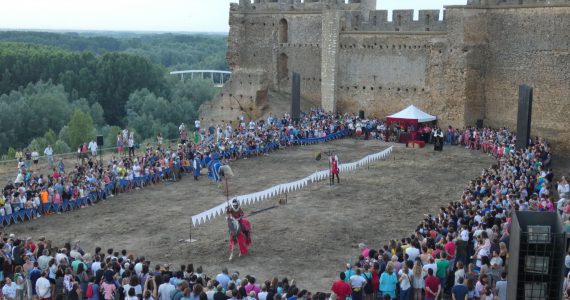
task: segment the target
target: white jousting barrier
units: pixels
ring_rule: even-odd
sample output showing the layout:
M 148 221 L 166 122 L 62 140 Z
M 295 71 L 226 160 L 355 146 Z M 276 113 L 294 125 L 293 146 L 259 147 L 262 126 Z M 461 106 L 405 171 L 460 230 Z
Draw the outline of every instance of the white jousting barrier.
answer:
M 292 182 L 280 184 L 259 192 L 234 197 L 239 201 L 241 205 L 250 204 L 303 188 L 307 186 L 309 182 L 313 183 L 328 178 L 330 170 L 321 170 L 323 171 L 318 171 L 305 178 Z M 385 158 L 392 153 L 393 147 L 390 147 L 377 153 L 366 156 L 358 161 L 339 165 L 339 171 L 342 172 L 353 171 L 357 169 L 366 166 L 371 163 Z M 199 225 L 216 217 L 224 214 L 227 204 L 226 202 L 219 205 L 199 214 L 192 216 L 192 222 L 193 226 Z

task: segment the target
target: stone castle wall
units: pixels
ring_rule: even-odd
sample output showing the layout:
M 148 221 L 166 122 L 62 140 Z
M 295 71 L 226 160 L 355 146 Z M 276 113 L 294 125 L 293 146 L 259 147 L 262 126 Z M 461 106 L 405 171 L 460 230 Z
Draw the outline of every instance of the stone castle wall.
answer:
M 557 145 L 570 149 L 567 108 L 570 103 L 570 0 L 468 0 L 467 5 L 446 7 L 441 21 L 439 10 L 420 10 L 416 21 L 413 17 L 413 10 L 394 10 L 390 22 L 387 11 L 376 10 L 375 0 L 240 0 L 238 4 L 232 4 L 230 14 L 230 33 L 228 39 L 228 62 L 233 71 L 232 78 L 241 78 L 250 71 L 255 73 L 255 78 L 265 78 L 252 82 L 253 89 L 232 83 L 224 87 L 225 94 L 252 94 L 252 103 L 263 103 L 263 90 L 290 91 L 290 76 L 293 71 L 300 73 L 302 96 L 325 109 L 352 112 L 363 110 L 369 115 L 383 117 L 412 104 L 438 116 L 440 125 L 461 127 L 474 124 L 480 118 L 486 125 L 516 127 L 517 93 L 519 84 L 527 84 L 534 87 L 534 97 L 532 133 L 546 136 Z M 209 106 L 213 109 L 223 101 L 227 107 L 233 105 L 230 100 L 219 95 Z M 250 109 L 252 119 L 262 115 L 261 107 Z

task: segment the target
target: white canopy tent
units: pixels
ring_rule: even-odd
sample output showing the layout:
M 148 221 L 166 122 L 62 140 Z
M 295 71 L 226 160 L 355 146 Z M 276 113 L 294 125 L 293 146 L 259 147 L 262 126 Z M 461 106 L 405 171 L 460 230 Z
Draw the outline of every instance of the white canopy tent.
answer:
M 426 113 L 413 105 L 411 105 L 399 112 L 394 114 L 387 117 L 387 122 L 400 122 L 417 123 L 421 123 L 434 121 L 438 118 L 427 113 Z

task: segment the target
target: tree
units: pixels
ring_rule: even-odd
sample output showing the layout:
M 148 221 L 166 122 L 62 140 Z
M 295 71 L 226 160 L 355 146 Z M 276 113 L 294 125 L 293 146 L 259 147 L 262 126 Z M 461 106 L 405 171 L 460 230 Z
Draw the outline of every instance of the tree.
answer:
M 68 125 L 69 145 L 73 149 L 78 148 L 82 143 L 87 142 L 96 137 L 96 133 L 95 129 L 93 125 L 93 121 L 90 115 L 79 110 L 75 110 L 72 116 Z
M 93 103 L 91 106 L 90 110 L 93 121 L 96 126 L 99 127 L 103 126 L 105 124 L 104 113 L 102 106 L 98 103 Z

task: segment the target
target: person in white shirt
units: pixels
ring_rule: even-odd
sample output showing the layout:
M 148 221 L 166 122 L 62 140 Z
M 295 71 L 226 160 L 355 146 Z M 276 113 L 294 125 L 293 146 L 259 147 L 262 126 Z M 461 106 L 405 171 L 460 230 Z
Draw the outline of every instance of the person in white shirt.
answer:
M 350 284 L 350 287 L 352 287 L 352 290 L 358 289 L 361 293 L 362 291 L 362 286 L 363 288 L 365 283 L 366 285 L 366 278 L 365 280 L 363 276 L 362 278 L 362 271 L 359 270 L 361 269 L 356 269 L 356 274 L 352 275 L 349 280 Z
M 37 297 L 41 300 L 47 299 L 51 299 L 51 284 L 49 280 L 47 278 L 47 273 L 44 271 L 42 271 L 42 275 L 36 282 L 36 286 L 35 286 Z
M 437 264 L 435 263 L 435 259 L 432 257 L 429 258 L 429 263 L 424 265 L 422 269 L 427 273 L 428 271 L 428 269 L 432 269 L 435 275 L 436 272 L 437 274 Z
M 462 283 L 459 282 L 459 278 L 465 278 L 465 272 L 464 265 L 462 261 L 458 261 L 456 264 L 457 270 L 454 274 L 454 285 L 458 285 Z
M 97 271 L 101 269 L 101 265 L 100 258 L 99 256 L 96 256 L 94 262 L 92 262 L 91 267 L 92 274 L 96 274 Z
M 169 283 L 168 276 L 164 275 L 166 276 L 163 276 L 163 283 L 159 286 L 158 291 L 158 300 L 171 300 L 171 299 L 170 295 L 175 291 L 176 287 L 173 285 Z
M 267 290 L 267 286 L 265 285 L 263 285 L 261 292 L 256 296 L 258 296 L 258 300 L 266 300 L 267 298 L 268 293 Z
M 563 198 L 568 198 L 568 197 L 570 193 L 570 185 L 564 176 L 563 176 L 559 182 L 558 183 L 557 191 L 558 191 L 560 197 Z
M 134 133 L 131 133 L 128 139 L 129 157 L 134 156 L 135 156 L 135 148 Z
M 201 127 L 200 120 L 195 120 L 195 128 L 198 132 L 200 129 L 200 125 Z
M 2 289 L 2 293 L 4 297 L 5 300 L 14 300 L 16 296 L 16 284 L 9 278 L 11 277 L 6 277 L 5 280 L 5 284 L 3 288 Z
M 35 149 L 34 149 L 31 154 L 31 157 L 35 167 L 36 165 L 37 167 L 37 165 L 39 161 L 39 154 L 37 150 Z
M 92 156 L 96 156 L 97 154 L 97 148 L 98 148 L 97 144 L 95 140 L 91 140 L 88 145 L 88 147 L 91 152 Z
M 497 282 L 495 286 L 496 296 L 498 296 L 500 300 L 506 300 L 507 298 L 507 285 L 506 272 L 503 272 L 501 275 L 501 279 L 498 281 Z
M 407 251 L 405 251 L 409 258 L 407 259 L 413 262 L 415 261 L 416 257 L 418 257 L 420 255 L 420 251 L 415 244 L 414 244 L 405 250 Z
M 53 150 L 51 146 L 52 145 L 48 145 L 44 150 L 44 155 L 47 157 L 48 165 L 50 169 L 53 168 Z

